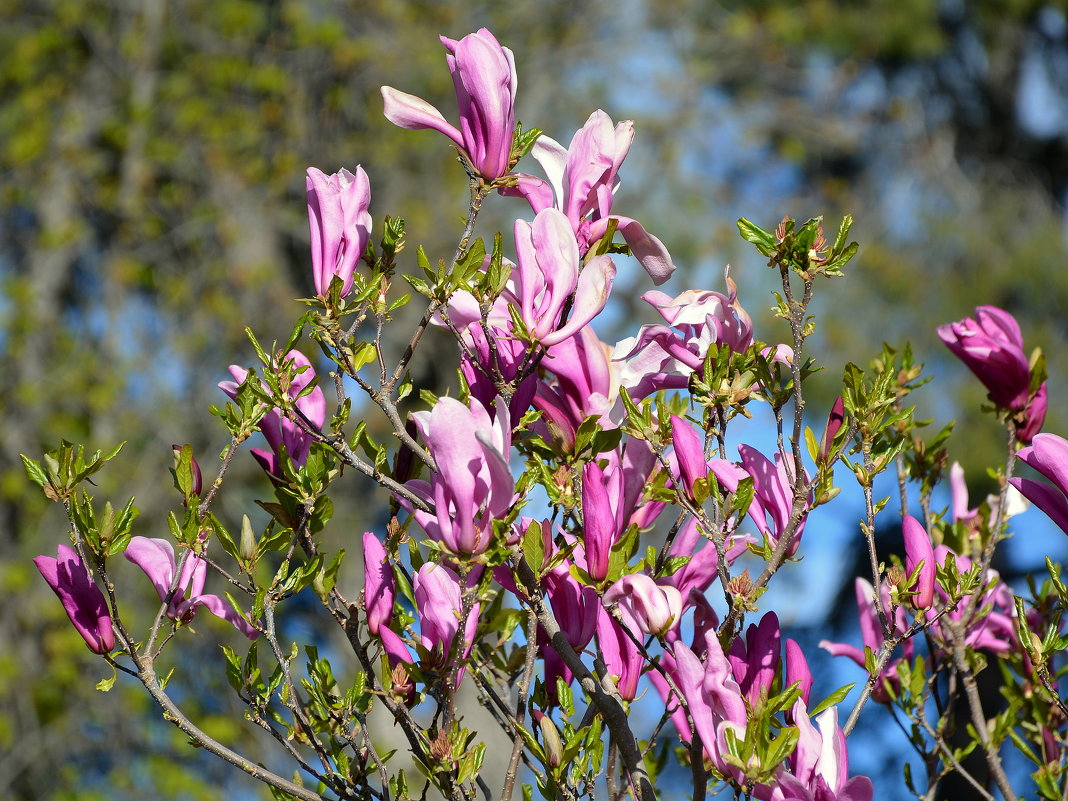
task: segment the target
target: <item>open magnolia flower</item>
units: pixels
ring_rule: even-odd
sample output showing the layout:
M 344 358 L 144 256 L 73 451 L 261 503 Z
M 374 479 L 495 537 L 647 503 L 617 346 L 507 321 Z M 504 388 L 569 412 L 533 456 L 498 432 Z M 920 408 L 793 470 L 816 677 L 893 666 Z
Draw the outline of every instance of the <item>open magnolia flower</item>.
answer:
M 166 603 L 166 615 L 174 621 L 190 622 L 201 605 L 214 615 L 228 622 L 250 639 L 256 639 L 260 632 L 249 623 L 226 601 L 215 595 L 203 593 L 208 564 L 199 556 L 189 553 L 184 561 L 181 572 L 176 581 L 177 566 L 173 547 L 168 540 L 138 536 L 132 538 L 125 551 L 125 557 L 143 570 L 150 580 L 162 603 Z
M 444 134 L 466 153 L 475 170 L 488 182 L 504 176 L 509 170 L 515 127 L 514 107 L 517 79 L 512 51 L 501 46 L 489 30 L 483 28 L 456 41 L 442 36 L 441 41 L 448 53 L 447 62 L 454 81 L 460 116 L 460 130 L 447 122 L 439 110 L 422 99 L 387 86 L 381 88 L 386 119 L 399 127 L 409 129 L 432 129 Z

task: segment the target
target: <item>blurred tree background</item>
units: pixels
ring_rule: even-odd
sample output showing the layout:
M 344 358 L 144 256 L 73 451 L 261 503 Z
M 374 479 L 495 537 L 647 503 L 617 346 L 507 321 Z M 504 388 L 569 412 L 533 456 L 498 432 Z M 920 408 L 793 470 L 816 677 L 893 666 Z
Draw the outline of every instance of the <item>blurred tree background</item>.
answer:
M 91 690 L 97 668 L 29 560 L 65 538 L 64 517 L 27 483 L 17 454 L 38 455 L 63 437 L 104 449 L 126 439 L 125 451 L 100 480 L 102 495 L 138 498 L 139 534 L 164 537 L 163 516 L 178 500 L 165 477 L 172 443 L 191 442 L 209 477 L 224 437 L 207 410 L 229 363 L 250 363 L 246 324 L 264 341 L 285 337 L 302 308 L 291 299 L 310 294 L 303 170 L 364 166 L 371 178 L 376 234 L 386 213 L 406 216 L 410 243 L 423 243 L 432 259 L 451 252 L 466 202 L 463 176 L 441 136 L 397 131 L 382 118 L 378 87 L 385 83 L 426 98 L 454 117 L 452 85 L 436 35 L 459 36 L 486 25 L 515 53 L 519 74 L 518 117 L 566 143 L 594 107 L 636 122 L 637 140 L 625 167 L 619 208 L 665 240 L 681 270 L 668 289 L 720 288 L 727 260 L 763 340 L 783 338 L 768 316 L 770 275 L 737 237 L 733 221 L 743 214 L 767 228 L 783 216 L 854 214 L 862 248 L 848 279 L 825 289 L 818 340 L 829 369 L 818 381 L 827 402 L 844 361 L 867 362 L 882 342 L 907 340 L 945 379 L 920 404 L 929 417 L 961 419 L 953 450 L 973 471 L 996 458 L 1000 436 L 976 411 L 984 394 L 937 342 L 933 326 L 969 315 L 976 304 L 999 304 L 1020 318 L 1028 347 L 1041 344 L 1050 359 L 1052 405 L 1046 429 L 1064 432 L 1068 288 L 1065 203 L 1068 190 L 1068 25 L 1063 4 L 1020 0 L 904 0 L 890 5 L 873 0 L 735 0 L 491 2 L 264 0 L 0 0 L 0 494 L 0 797 L 16 800 L 259 797 L 244 777 L 213 759 L 190 754 L 175 730 L 153 719 L 145 695 L 119 680 L 115 700 Z M 240 740 L 225 686 L 182 699 L 220 738 Z M 221 514 L 237 516 L 268 490 L 249 459 L 223 494 Z M 614 300 L 645 321 L 643 274 L 622 269 Z M 515 202 L 490 205 L 480 231 L 509 230 Z M 208 637 L 182 639 L 218 668 L 218 628 Z M 437 381 L 433 358 L 423 358 L 421 381 Z

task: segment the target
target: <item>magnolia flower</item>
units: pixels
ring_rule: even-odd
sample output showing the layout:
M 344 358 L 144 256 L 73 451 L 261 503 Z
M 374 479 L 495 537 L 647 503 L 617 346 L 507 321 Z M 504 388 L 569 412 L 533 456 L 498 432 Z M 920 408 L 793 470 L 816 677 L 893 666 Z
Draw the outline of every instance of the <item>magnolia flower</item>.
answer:
M 560 441 L 564 451 L 570 453 L 573 448 L 578 427 L 590 416 L 598 417 L 601 428 L 609 429 L 617 427 L 609 416 L 618 393 L 618 376 L 614 373 L 607 349 L 590 326 L 584 326 L 574 334 L 548 348 L 540 365 L 547 374 L 536 382 L 533 406 L 541 412 L 552 439 Z
M 807 660 L 801 647 L 795 640 L 787 638 L 785 648 L 786 654 L 785 658 L 786 668 L 785 686 L 799 684 L 801 692 L 800 700 L 807 705 L 814 682 Z
M 918 610 L 929 609 L 933 602 L 936 573 L 933 546 L 930 536 L 919 521 L 910 515 L 905 514 L 902 524 L 906 562 L 906 571 L 909 576 L 921 565 L 914 590 L 916 594 L 910 599 L 911 605 Z
M 507 406 L 498 397 L 496 417 L 492 420 L 486 409 L 474 398 L 468 406 L 453 398 L 442 397 L 430 412 L 417 412 L 412 415 L 437 466 L 429 481 L 411 481 L 404 485 L 433 505 L 434 514 L 411 508 L 405 500 L 401 500 L 428 534 L 455 554 L 476 554 L 484 552 L 489 546 L 493 532 L 492 521 L 504 517 L 513 500 L 514 483 L 507 459 L 511 449 L 511 424 Z
M 1068 440 L 1053 434 L 1038 434 L 1033 440 L 1031 445 L 1022 449 L 1016 454 L 1016 458 L 1033 468 L 1054 483 L 1050 484 L 1029 479 L 1015 477 L 1008 480 L 1029 500 L 1045 512 L 1064 532 L 1068 533 Z
M 622 519 L 623 476 L 621 471 L 612 471 L 606 474 L 596 462 L 589 462 L 584 466 L 582 484 L 583 542 L 587 573 L 596 581 L 602 581 L 607 577 L 611 547 L 618 541 L 625 529 Z
M 630 629 L 661 637 L 670 629 L 677 627 L 682 616 L 683 598 L 679 590 L 669 584 L 659 584 L 647 575 L 638 573 L 624 576 L 611 585 L 602 598 L 606 607 L 615 604 L 625 625 Z
M 693 487 L 698 480 L 707 478 L 708 472 L 708 461 L 704 454 L 704 445 L 702 439 L 696 432 L 691 424 L 684 419 L 676 415 L 670 416 L 673 451 L 679 475 L 686 490 L 692 495 Z
M 760 533 L 776 545 L 781 537 L 789 528 L 793 511 L 793 482 L 789 462 L 776 452 L 774 463 L 754 448 L 743 444 L 738 447 L 741 462 L 741 466 L 720 458 L 710 459 L 709 466 L 720 484 L 730 493 L 735 492 L 741 480 L 751 476 L 754 486 L 754 495 L 747 511 Z M 799 521 L 785 553 L 789 557 L 796 553 L 804 528 L 807 511 L 804 511 Z M 807 503 L 812 501 L 811 494 Z
M 517 78 L 512 51 L 501 46 L 489 30 L 483 28 L 456 41 L 442 36 L 440 40 L 448 52 L 447 61 L 454 83 L 460 115 L 460 130 L 447 122 L 439 110 L 422 99 L 387 86 L 381 88 L 386 118 L 397 126 L 408 129 L 434 129 L 449 137 L 467 156 L 475 171 L 490 182 L 507 174 L 510 165 L 515 126 L 514 106 Z
M 596 628 L 597 642 L 609 675 L 614 677 L 617 689 L 621 697 L 626 700 L 633 700 L 637 694 L 637 687 L 645 662 L 645 658 L 632 639 L 633 633 L 627 633 L 602 607 L 598 613 Z
M 360 165 L 354 174 L 345 169 L 329 176 L 315 168 L 308 168 L 306 182 L 314 285 L 317 295 L 325 298 L 334 275 L 342 280 L 341 297 L 346 296 L 352 288 L 354 272 L 369 240 L 372 222 L 369 212 L 370 194 L 369 179 Z
M 693 720 L 694 732 L 708 757 L 723 775 L 740 778 L 739 770 L 727 762 L 726 729 L 732 729 L 739 740 L 744 739 L 748 718 L 744 696 L 734 676 L 730 663 L 724 654 L 715 631 L 711 629 L 705 633 L 703 660 L 679 640 L 671 648 L 671 655 L 675 663 L 673 678 L 684 698 Z M 693 736 L 680 731 L 685 741 Z M 684 730 L 688 731 L 688 725 L 684 725 Z
M 749 624 L 744 640 L 740 636 L 734 640 L 727 658 L 731 666 L 733 675 L 743 696 L 747 699 L 750 705 L 755 707 L 763 695 L 765 699 L 770 695 L 772 683 L 778 673 L 780 662 L 780 642 L 781 638 L 779 621 L 774 612 L 768 612 L 763 616 L 758 624 Z
M 462 606 L 462 593 L 459 578 L 449 567 L 437 563 L 427 562 L 419 569 L 414 577 L 413 586 L 420 631 L 419 640 L 429 653 L 432 664 L 438 667 L 447 667 L 457 635 L 462 637 L 456 656 L 461 660 L 470 655 L 478 622 L 480 604 L 474 604 L 466 620 L 461 622 Z M 463 671 L 459 671 L 457 683 L 462 679 Z
M 214 615 L 230 623 L 249 639 L 256 639 L 260 633 L 235 611 L 229 603 L 215 595 L 203 593 L 207 570 L 207 564 L 203 558 L 193 553 L 188 554 L 183 564 L 181 573 L 175 582 L 177 570 L 173 548 L 168 540 L 136 536 L 131 539 L 124 553 L 126 559 L 140 567 L 147 575 L 162 603 L 166 604 L 166 615 L 173 620 L 186 623 L 192 620 L 201 605 Z
M 613 352 L 613 360 L 624 362 L 620 380 L 636 401 L 662 389 L 680 389 L 686 387 L 691 374 L 701 368 L 711 344 L 725 345 L 735 352 L 745 351 L 753 342 L 752 324 L 748 315 L 738 302 L 736 288 L 732 280 L 727 277 L 729 294 L 725 296 L 718 292 L 690 290 L 672 298 L 659 291 L 646 292 L 642 299 L 657 309 L 668 325 L 644 325 L 637 336 L 620 341 Z
M 617 173 L 629 150 L 634 134 L 632 121 L 623 121 L 613 126 L 611 119 L 605 112 L 597 109 L 575 135 L 567 149 L 548 136 L 541 136 L 532 148 L 532 154 L 545 171 L 548 181 L 527 174 L 518 174 L 516 186 L 500 189 L 502 194 L 524 196 L 536 213 L 548 208 L 556 208 L 564 214 L 578 239 L 579 249 L 583 255 L 606 234 L 610 223 L 614 222 L 633 254 L 657 285 L 664 283 L 675 269 L 669 254 L 660 240 L 648 233 L 637 220 L 611 213 L 613 195 L 617 185 Z
M 275 408 L 270 410 L 260 421 L 259 427 L 272 450 L 254 449 L 250 452 L 270 476 L 282 477 L 280 457 L 283 446 L 294 466 L 299 468 L 305 464 L 313 440 L 303 429 Z M 295 406 L 315 428 L 322 428 L 326 418 L 326 399 L 320 387 L 316 386 L 307 394 L 301 394 L 316 378 L 316 373 L 309 360 L 300 351 L 292 350 L 286 354 L 284 362 L 292 362 L 292 378 L 287 389 L 290 397 L 295 399 Z M 222 381 L 218 385 L 231 399 L 236 399 L 238 388 L 246 379 L 249 370 L 232 364 L 229 369 L 235 381 Z
M 33 559 L 34 564 L 61 602 L 72 624 L 93 652 L 103 654 L 113 650 L 115 642 L 111 617 L 103 594 L 92 579 L 77 553 L 70 547 L 59 544 L 56 558 L 41 555 Z
M 601 612 L 601 601 L 594 588 L 580 584 L 570 573 L 571 560 L 567 559 L 549 571 L 542 580 L 545 593 L 551 604 L 553 613 L 565 638 L 577 652 L 581 652 L 594 637 Z M 570 685 L 573 674 L 539 628 L 540 652 L 544 660 L 543 681 L 550 700 L 555 703 L 557 696 L 557 676 Z M 547 520 L 543 525 L 543 532 L 550 530 Z
M 875 606 L 875 591 L 870 582 L 858 577 L 855 581 L 855 591 L 860 620 L 860 627 L 863 645 L 869 648 L 874 652 L 878 652 L 883 642 L 882 629 Z M 900 658 L 888 664 L 880 676 L 871 697 L 879 703 L 888 703 L 891 697 L 884 686 L 887 682 L 896 687 L 901 683 L 896 668 Z M 866 667 L 864 648 L 842 643 L 833 643 L 824 639 L 818 645 L 833 656 L 846 656 L 862 668 Z M 909 628 L 903 608 L 897 606 L 895 613 L 890 621 L 893 633 L 901 635 Z M 914 649 L 911 638 L 902 642 L 903 658 L 911 661 Z M 889 592 L 884 584 L 882 596 L 883 609 L 890 609 Z
M 518 292 L 521 316 L 527 329 L 536 340 L 546 346 L 554 345 L 573 335 L 588 324 L 604 308 L 615 277 L 615 267 L 610 257 L 603 255 L 592 258 L 581 269 L 577 243 L 565 217 L 554 209 L 545 209 L 535 217 L 533 225 L 521 220 L 515 222 L 514 231 L 518 257 Z M 561 317 L 569 301 L 573 302 L 569 317 L 565 323 Z
M 1024 352 L 1022 334 L 1015 318 L 1005 311 L 993 306 L 979 306 L 975 318 L 966 318 L 959 322 L 938 326 L 937 334 L 946 345 L 979 379 L 989 391 L 991 400 L 1001 408 L 1019 411 L 1027 405 L 1030 382 L 1030 370 L 1027 356 Z
M 834 440 L 845 421 L 844 401 L 842 396 L 838 396 L 829 414 L 823 437 L 820 443 L 817 461 L 819 465 L 826 465 L 831 457 Z
M 394 581 L 393 570 L 386 551 L 378 537 L 372 532 L 365 532 L 363 536 L 363 548 L 365 581 L 364 598 L 369 631 L 377 636 L 381 629 L 388 626 L 392 617 L 394 597 Z
M 869 778 L 862 776 L 848 778 L 848 756 L 844 734 L 837 724 L 837 708 L 833 706 L 821 713 L 816 719 L 819 731 L 812 725 L 805 702 L 799 699 L 791 709 L 791 717 L 798 730 L 798 741 L 794 752 L 789 759 L 792 774 L 780 769 L 769 797 L 773 801 L 872 801 L 873 787 Z
M 1035 392 L 1031 393 L 1031 371 L 1019 325 L 1011 314 L 994 306 L 981 306 L 976 308 L 976 317 L 937 327 L 937 333 L 950 350 L 972 371 L 988 390 L 989 397 L 998 407 L 1015 413 L 1016 437 L 1022 443 L 1029 444 L 1042 427 L 1048 404 L 1048 394 L 1045 382 Z

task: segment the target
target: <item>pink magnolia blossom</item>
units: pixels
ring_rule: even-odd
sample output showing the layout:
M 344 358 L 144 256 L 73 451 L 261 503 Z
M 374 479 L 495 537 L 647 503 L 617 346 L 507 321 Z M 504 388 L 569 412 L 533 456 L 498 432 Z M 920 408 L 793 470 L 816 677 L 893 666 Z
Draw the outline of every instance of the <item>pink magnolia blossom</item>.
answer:
M 1045 512 L 1064 532 L 1068 533 L 1068 440 L 1053 434 L 1038 434 L 1033 440 L 1031 445 L 1022 449 L 1016 454 L 1016 458 L 1033 468 L 1053 484 L 1018 477 L 1010 478 L 1010 483 L 1029 500 Z
M 844 423 L 845 418 L 844 401 L 841 395 L 837 397 L 829 414 L 823 437 L 820 444 L 817 461 L 821 465 L 825 465 L 831 458 L 834 440 Z
M 700 533 L 696 517 L 691 517 L 680 527 L 668 552 L 668 557 L 689 557 L 689 561 L 669 576 L 658 581 L 663 584 L 670 584 L 681 593 L 684 611 L 704 600 L 704 594 L 718 574 L 719 553 L 714 543 Z M 724 554 L 729 565 L 745 553 L 752 538 L 746 535 L 733 535 L 725 543 Z M 672 639 L 675 630 L 668 632 L 668 638 Z
M 768 798 L 772 801 L 872 801 L 873 787 L 869 778 L 862 776 L 848 778 L 848 756 L 844 734 L 837 724 L 837 707 L 831 707 L 820 714 L 816 719 L 819 729 L 812 725 L 805 703 L 799 699 L 791 711 L 792 720 L 799 730 L 799 738 L 794 752 L 789 759 L 792 773 L 781 770 Z
M 615 277 L 615 267 L 610 257 L 604 255 L 594 257 L 581 267 L 578 246 L 567 220 L 560 212 L 550 208 L 538 213 L 532 225 L 519 219 L 514 226 L 519 268 L 516 293 L 519 297 L 521 316 L 527 329 L 536 340 L 547 347 L 569 338 L 584 327 L 604 308 Z M 572 305 L 569 318 L 564 322 L 562 314 L 570 301 Z
M 355 270 L 367 246 L 371 231 L 372 221 L 368 210 L 370 202 L 370 189 L 368 177 L 360 165 L 354 174 L 345 169 L 328 176 L 316 168 L 308 168 L 306 182 L 314 286 L 318 296 L 326 297 L 334 275 L 343 281 L 340 294 L 343 298 L 351 291 Z
M 91 650 L 99 655 L 113 650 L 115 643 L 112 621 L 104 595 L 94 582 L 87 569 L 76 552 L 68 546 L 59 544 L 56 558 L 42 555 L 33 559 L 35 566 L 60 600 L 72 624 Z
M 532 405 L 542 412 L 544 422 L 554 440 L 559 440 L 565 452 L 571 452 L 574 446 L 577 429 L 587 417 L 598 417 L 602 429 L 616 428 L 610 416 L 618 391 L 618 376 L 612 368 L 607 346 L 601 342 L 591 326 L 585 326 L 574 334 L 548 348 L 540 365 L 546 373 L 536 384 Z
M 625 120 L 615 125 L 606 113 L 598 109 L 591 115 L 583 127 L 576 133 L 567 149 L 548 136 L 540 136 L 531 153 L 545 171 L 548 181 L 520 173 L 516 186 L 500 190 L 503 194 L 524 196 L 536 213 L 548 208 L 556 208 L 564 214 L 578 239 L 580 251 L 583 255 L 606 234 L 610 221 L 614 222 L 633 253 L 657 285 L 664 283 L 676 268 L 661 241 L 647 232 L 638 221 L 611 213 L 613 194 L 617 185 L 617 174 L 633 140 L 633 123 Z
M 738 301 L 736 287 L 728 276 L 729 294 L 725 296 L 718 292 L 690 290 L 672 298 L 659 291 L 648 291 L 642 298 L 657 309 L 668 325 L 643 325 L 637 336 L 618 342 L 612 358 L 624 362 L 620 381 L 636 400 L 662 389 L 680 389 L 686 387 L 690 375 L 701 367 L 710 344 L 727 345 L 734 353 L 746 350 L 753 342 L 752 322 Z
M 459 334 L 467 348 L 461 357 L 460 369 L 473 397 L 493 415 L 496 398 L 501 395 L 497 383 L 497 376 L 508 382 L 513 382 L 519 377 L 528 357 L 528 345 L 513 335 L 513 324 L 508 310 L 510 305 L 517 308 L 521 305 L 515 293 L 514 277 L 508 281 L 502 293 L 491 306 L 484 322 L 479 301 L 467 290 L 456 291 L 450 298 L 447 311 L 449 322 Z M 520 380 L 508 405 L 512 419 L 519 419 L 530 406 L 536 389 L 537 377 L 533 372 Z M 491 260 L 487 255 L 482 268 L 486 270 Z M 445 325 L 439 317 L 435 317 L 435 324 Z
M 781 650 L 780 643 L 781 638 L 779 622 L 775 612 L 767 612 L 757 624 L 749 624 L 744 640 L 740 636 L 734 640 L 727 658 L 731 666 L 733 675 L 739 686 L 741 693 L 754 708 L 762 697 L 766 699 L 770 694 L 772 684 L 779 671 Z
M 704 453 L 704 444 L 702 438 L 688 421 L 676 415 L 670 415 L 671 431 L 674 457 L 683 486 L 692 497 L 694 484 L 699 480 L 707 478 L 709 470 L 708 463 Z
M 646 660 L 632 638 L 639 636 L 636 632 L 626 632 L 602 607 L 598 613 L 596 628 L 597 643 L 609 675 L 614 677 L 617 688 L 621 697 L 626 700 L 632 700 L 636 697 L 638 683 Z
M 394 574 L 386 551 L 378 537 L 372 532 L 365 532 L 363 539 L 365 582 L 364 594 L 368 628 L 372 635 L 379 636 L 391 667 L 401 662 L 409 664 L 413 661 L 409 650 L 401 638 L 389 627 L 392 620 L 395 588 Z
M 542 581 L 545 592 L 550 602 L 553 613 L 565 638 L 577 652 L 581 652 L 594 638 L 601 612 L 601 601 L 594 588 L 579 584 L 570 573 L 570 559 L 547 572 Z M 557 676 L 570 685 L 573 674 L 549 642 L 543 631 L 539 630 L 540 652 L 544 660 L 543 680 L 550 700 L 555 702 L 557 698 Z
M 483 28 L 456 41 L 442 36 L 441 41 L 448 53 L 446 58 L 453 79 L 460 116 L 459 130 L 445 120 L 440 111 L 422 99 L 387 86 L 381 88 L 386 119 L 399 127 L 409 129 L 434 129 L 447 136 L 466 154 L 476 172 L 490 182 L 505 175 L 509 171 L 515 127 L 514 107 L 517 79 L 512 50 L 501 46 L 489 30 Z
M 688 723 L 679 733 L 687 742 L 695 735 L 703 747 L 705 753 L 720 772 L 729 777 L 740 778 L 739 770 L 727 762 L 726 730 L 733 730 L 738 739 L 744 739 L 748 718 L 743 694 L 728 660 L 722 650 L 715 630 L 706 632 L 702 659 L 680 641 L 673 643 L 671 655 L 675 663 L 673 678 L 686 701 L 693 720 L 694 732 L 689 732 Z
M 869 648 L 874 652 L 878 652 L 883 642 L 882 630 L 874 604 L 875 591 L 870 582 L 858 577 L 855 581 L 855 590 L 860 620 L 860 627 L 863 645 Z M 891 698 L 885 687 L 886 681 L 896 688 L 901 683 L 896 668 L 900 657 L 887 665 L 879 678 L 871 697 L 879 703 L 888 703 Z M 833 643 L 824 639 L 819 645 L 833 656 L 846 656 L 862 668 L 865 668 L 865 648 L 843 643 Z M 909 625 L 903 608 L 898 607 L 890 622 L 896 634 L 902 634 L 908 629 Z M 911 660 L 914 650 L 912 639 L 906 639 L 901 646 L 904 659 Z M 883 608 L 889 609 L 889 592 L 884 585 L 882 598 Z
M 188 623 L 193 619 L 198 608 L 202 606 L 215 616 L 228 622 L 249 639 L 256 639 L 259 635 L 258 631 L 235 611 L 229 603 L 215 595 L 203 593 L 207 571 L 207 562 L 201 557 L 192 553 L 187 554 L 176 582 L 177 567 L 174 550 L 169 540 L 136 536 L 131 539 L 124 553 L 126 559 L 135 564 L 143 570 L 155 589 L 161 602 L 166 604 L 166 615 L 173 620 Z
M 930 536 L 919 521 L 910 515 L 905 515 L 902 523 L 905 553 L 906 557 L 905 564 L 906 571 L 909 576 L 922 564 L 914 589 L 917 594 L 911 598 L 911 605 L 918 610 L 928 610 L 933 603 L 936 573 L 933 546 Z
M 455 554 L 475 554 L 484 552 L 489 546 L 493 532 L 492 521 L 505 516 L 513 500 L 514 484 L 507 460 L 511 449 L 511 424 L 507 406 L 498 398 L 496 416 L 492 421 L 486 409 L 474 398 L 468 406 L 453 398 L 442 397 L 430 412 L 417 412 L 412 415 L 437 466 L 429 481 L 411 481 L 405 485 L 434 505 L 434 514 L 410 508 L 416 520 L 430 536 Z
M 365 584 L 364 595 L 368 626 L 371 633 L 377 635 L 382 627 L 388 626 L 392 617 L 394 598 L 394 581 L 393 570 L 386 551 L 378 537 L 372 532 L 365 532 L 363 536 L 363 545 Z
M 625 527 L 621 518 L 624 511 L 620 502 L 623 494 L 623 476 L 621 471 L 612 471 L 607 474 L 595 461 L 584 465 L 582 487 L 583 535 L 584 554 L 588 573 L 595 581 L 602 581 L 607 577 L 611 547 L 619 540 Z
M 270 476 L 281 477 L 282 473 L 280 460 L 283 446 L 294 466 L 299 468 L 305 464 L 313 439 L 296 423 L 285 417 L 276 408 L 270 410 L 260 421 L 259 426 L 271 450 L 253 449 L 252 454 Z M 326 399 L 320 387 L 316 386 L 310 392 L 299 397 L 316 378 L 316 373 L 309 360 L 300 351 L 292 350 L 286 354 L 285 361 L 293 364 L 293 377 L 287 390 L 290 397 L 295 399 L 296 408 L 308 419 L 313 427 L 321 429 L 326 419 Z M 220 382 L 218 386 L 232 399 L 236 399 L 239 385 L 244 382 L 249 370 L 233 364 L 229 369 L 235 381 Z
M 741 444 L 738 449 L 741 460 L 741 466 L 719 458 L 713 459 L 708 463 L 719 483 L 730 493 L 735 492 L 740 481 L 747 477 L 753 478 L 754 494 L 748 513 L 760 533 L 776 545 L 781 537 L 788 530 L 793 512 L 793 497 L 791 461 L 785 460 L 776 452 L 774 463 L 749 445 Z M 792 536 L 785 555 L 792 556 L 796 552 L 804 529 L 807 512 L 807 506 Z M 813 502 L 810 494 L 808 503 Z
M 1000 407 L 1018 411 L 1023 409 L 1029 397 L 1030 370 L 1019 325 L 1013 316 L 1001 309 L 991 306 L 981 306 L 976 309 L 976 316 L 938 327 L 937 333 L 944 343 L 980 380 L 989 391 L 991 400 Z
M 1032 394 L 1030 367 L 1019 325 L 1011 314 L 994 306 L 981 306 L 976 308 L 976 317 L 937 327 L 937 333 L 947 347 L 969 368 L 988 390 L 989 398 L 1000 408 L 1017 413 L 1017 438 L 1025 444 L 1029 443 L 1042 427 L 1048 403 L 1048 395 L 1045 384 Z
M 796 683 L 800 685 L 801 693 L 801 701 L 808 704 L 814 680 L 803 651 L 800 646 L 795 640 L 787 638 L 785 648 L 786 674 L 785 685 L 790 686 Z
M 480 604 L 474 604 L 466 620 L 461 621 L 462 607 L 462 592 L 459 578 L 451 568 L 441 564 L 428 562 L 419 569 L 414 578 L 413 587 L 419 624 L 419 640 L 430 654 L 431 663 L 440 668 L 448 667 L 457 636 L 462 638 L 456 646 L 456 658 L 466 659 L 472 648 L 477 627 Z M 458 673 L 457 684 L 463 678 L 463 670 Z
M 616 605 L 624 624 L 633 631 L 639 631 L 647 635 L 662 636 L 669 630 L 678 626 L 682 615 L 683 599 L 679 590 L 669 584 L 661 584 L 644 573 L 625 575 L 612 584 L 602 597 L 605 607 Z

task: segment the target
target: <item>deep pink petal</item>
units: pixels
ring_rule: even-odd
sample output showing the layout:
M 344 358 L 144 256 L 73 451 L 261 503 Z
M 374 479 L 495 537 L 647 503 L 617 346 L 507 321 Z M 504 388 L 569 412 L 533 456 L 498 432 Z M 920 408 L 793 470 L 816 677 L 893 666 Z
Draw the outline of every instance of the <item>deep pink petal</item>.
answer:
M 175 553 L 172 546 L 168 540 L 135 536 L 130 541 L 124 553 L 125 558 L 139 567 L 145 572 L 156 591 L 161 602 L 167 602 L 176 573 Z
M 464 141 L 459 131 L 447 121 L 437 109 L 422 99 L 387 86 L 382 86 L 381 91 L 384 103 L 384 114 L 388 120 L 399 127 L 412 130 L 423 129 L 431 129 L 436 130 L 450 138 L 459 147 L 464 148 Z

